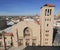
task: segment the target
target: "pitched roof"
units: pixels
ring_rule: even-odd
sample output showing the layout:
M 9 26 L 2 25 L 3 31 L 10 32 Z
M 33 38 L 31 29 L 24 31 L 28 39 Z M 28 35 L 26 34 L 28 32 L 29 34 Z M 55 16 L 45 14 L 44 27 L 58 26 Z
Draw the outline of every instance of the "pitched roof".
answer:
M 12 36 L 14 34 L 10 32 L 8 32 L 4 34 L 6 35 L 4 36 Z
M 52 7 L 56 7 L 52 4 L 45 4 L 44 6 Z
M 52 4 L 45 4 L 45 5 L 40 8 L 40 9 L 45 6 L 50 7 L 56 7 Z

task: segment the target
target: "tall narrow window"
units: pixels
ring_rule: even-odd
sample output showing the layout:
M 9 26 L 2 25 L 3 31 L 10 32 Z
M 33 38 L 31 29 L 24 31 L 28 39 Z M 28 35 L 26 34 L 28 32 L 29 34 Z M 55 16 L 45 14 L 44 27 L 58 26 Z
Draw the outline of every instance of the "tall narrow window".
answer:
M 19 42 L 19 46 L 23 45 L 23 39 L 20 39 Z
M 32 39 L 32 46 L 36 46 L 36 39 Z
M 26 39 L 26 46 L 29 46 L 29 39 Z
M 48 17 L 50 13 L 49 12 L 49 8 L 48 10 L 47 15 Z
M 45 17 L 47 14 L 47 9 L 45 9 Z
M 52 9 L 50 9 L 50 16 L 52 12 Z
M 48 23 L 47 26 L 48 28 Z

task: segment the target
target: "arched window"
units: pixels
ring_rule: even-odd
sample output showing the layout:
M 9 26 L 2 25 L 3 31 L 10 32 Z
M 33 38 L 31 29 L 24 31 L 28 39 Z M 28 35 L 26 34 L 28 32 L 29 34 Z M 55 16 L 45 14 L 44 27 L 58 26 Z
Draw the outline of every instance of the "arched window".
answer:
M 50 9 L 50 16 L 52 13 L 52 9 Z
M 52 9 L 45 9 L 45 16 L 48 16 L 52 14 L 51 11 L 52 13 Z
M 24 28 L 23 32 L 24 34 L 24 38 L 26 36 L 30 36 L 31 31 L 29 27 L 25 27 L 27 28 Z
M 45 16 L 47 16 L 47 9 L 45 9 Z
M 48 8 L 47 16 L 49 16 L 50 15 L 49 10 Z

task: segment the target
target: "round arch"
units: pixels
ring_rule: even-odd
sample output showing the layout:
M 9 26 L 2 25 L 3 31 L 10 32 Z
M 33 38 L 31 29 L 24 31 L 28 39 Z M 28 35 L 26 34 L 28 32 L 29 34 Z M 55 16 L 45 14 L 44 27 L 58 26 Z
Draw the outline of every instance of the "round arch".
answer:
M 29 27 L 25 27 L 23 31 L 23 35 L 24 37 L 27 36 L 31 36 L 32 31 Z

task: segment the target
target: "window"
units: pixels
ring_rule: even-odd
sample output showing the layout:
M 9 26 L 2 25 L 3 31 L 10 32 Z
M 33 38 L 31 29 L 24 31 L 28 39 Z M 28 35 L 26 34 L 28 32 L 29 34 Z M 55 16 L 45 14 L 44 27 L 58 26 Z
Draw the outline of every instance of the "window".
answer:
M 49 30 L 46 30 L 46 32 L 49 32 Z
M 45 42 L 45 44 L 48 44 L 48 42 Z
M 48 16 L 52 14 L 51 11 L 52 13 L 52 9 L 45 9 L 45 16 Z
M 33 42 L 36 42 L 36 39 L 32 39 Z
M 45 21 L 51 21 L 51 19 L 45 19 Z
M 30 36 L 31 31 L 30 28 L 26 27 L 23 32 L 24 34 L 24 38 L 26 36 Z
M 32 39 L 32 46 L 36 46 L 36 39 Z
M 49 16 L 49 10 L 48 8 L 47 16 Z
M 49 9 L 45 9 L 45 16 L 49 16 Z
M 48 26 L 50 24 L 47 24 L 47 28 Z
M 36 46 L 36 43 L 32 42 L 32 46 Z
M 48 41 L 47 37 L 46 39 L 45 37 L 45 41 Z
M 23 45 L 23 39 L 20 39 L 19 42 L 19 46 Z
M 50 16 L 52 12 L 52 9 L 50 9 Z
M 47 14 L 47 9 L 45 9 L 45 17 Z
M 26 46 L 29 46 L 29 39 L 26 39 Z
M 45 36 L 50 36 L 47 34 L 45 34 Z

